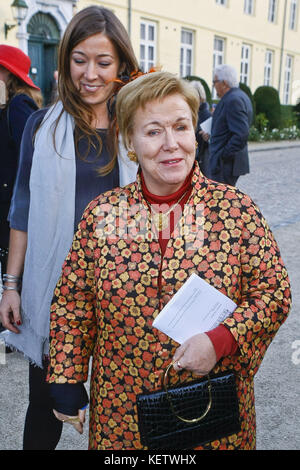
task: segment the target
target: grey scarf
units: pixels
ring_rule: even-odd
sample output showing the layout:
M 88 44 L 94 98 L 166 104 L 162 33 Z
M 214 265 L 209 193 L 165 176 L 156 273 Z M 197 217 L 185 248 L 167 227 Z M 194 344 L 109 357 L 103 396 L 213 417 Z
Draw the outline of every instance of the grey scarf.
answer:
M 55 287 L 61 273 L 62 265 L 70 249 L 74 233 L 75 195 L 76 168 L 73 132 L 74 128 L 74 120 L 68 113 L 63 112 L 56 130 L 56 154 L 53 143 L 53 127 L 62 110 L 62 105 L 60 102 L 49 109 L 36 135 L 30 179 L 30 202 L 27 239 L 27 248 L 24 267 L 21 300 L 22 324 L 18 335 L 7 331 L 3 335 L 6 344 L 21 352 L 32 362 L 42 367 L 43 356 L 49 352 L 49 331 L 50 309 Z M 120 186 L 126 185 L 135 180 L 137 170 L 137 166 L 124 157 L 119 158 Z

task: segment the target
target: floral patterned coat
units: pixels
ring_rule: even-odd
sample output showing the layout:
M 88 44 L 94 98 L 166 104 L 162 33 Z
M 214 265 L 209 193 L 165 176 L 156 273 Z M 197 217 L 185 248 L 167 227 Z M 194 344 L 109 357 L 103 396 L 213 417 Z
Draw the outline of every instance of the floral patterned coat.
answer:
M 185 208 L 192 210 L 182 217 L 192 229 L 186 234 L 178 223 L 169 241 L 165 254 L 162 259 L 159 243 L 153 233 L 142 229 L 151 227 L 150 212 L 142 195 L 140 179 L 125 188 L 110 191 L 91 202 L 85 212 L 64 265 L 62 275 L 57 285 L 51 311 L 50 340 L 50 366 L 48 378 L 49 383 L 75 383 L 87 380 L 89 359 L 92 354 L 89 448 L 94 449 L 142 449 L 138 427 L 136 404 L 136 394 L 161 388 L 161 372 L 171 361 L 178 344 L 152 326 L 153 320 L 162 308 L 193 272 L 235 301 L 238 306 L 232 315 L 223 322 L 233 335 L 239 346 L 238 354 L 220 359 L 213 371 L 235 370 L 241 423 L 241 432 L 203 445 L 204 449 L 255 449 L 255 415 L 253 378 L 271 341 L 288 314 L 290 306 L 290 288 L 288 276 L 275 241 L 266 222 L 252 200 L 238 189 L 203 178 L 196 163 L 192 180 L 193 190 Z M 173 383 L 183 379 L 174 374 Z

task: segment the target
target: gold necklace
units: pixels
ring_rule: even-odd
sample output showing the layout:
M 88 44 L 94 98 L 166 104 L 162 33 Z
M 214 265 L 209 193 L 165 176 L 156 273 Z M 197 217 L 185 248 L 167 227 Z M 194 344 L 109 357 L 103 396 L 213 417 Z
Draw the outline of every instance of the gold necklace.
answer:
M 169 214 L 174 210 L 176 206 L 180 204 L 181 201 L 187 193 L 187 191 L 186 191 L 175 204 L 172 205 L 168 211 L 164 213 L 160 212 L 155 212 L 153 216 L 153 222 L 156 228 L 159 232 L 167 228 L 169 224 Z M 151 205 L 151 209 L 152 211 L 152 207 Z

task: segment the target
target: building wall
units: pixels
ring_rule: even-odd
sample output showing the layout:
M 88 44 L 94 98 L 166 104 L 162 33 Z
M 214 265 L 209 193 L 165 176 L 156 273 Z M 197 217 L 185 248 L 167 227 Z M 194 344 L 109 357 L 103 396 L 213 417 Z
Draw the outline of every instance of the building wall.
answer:
M 37 13 L 49 14 L 54 18 L 57 23 L 62 35 L 66 26 L 72 17 L 74 9 L 74 4 L 76 4 L 77 0 L 46 0 L 42 1 L 38 0 L 25 0 L 28 7 L 27 14 L 23 22 L 18 26 L 12 15 L 11 5 L 14 0 L 1 0 L 0 5 L 0 16 L 1 20 L 0 25 L 0 43 L 22 48 L 21 49 L 26 53 L 28 52 L 27 42 L 28 44 L 29 35 L 27 32 L 27 26 L 33 16 Z M 10 25 L 15 25 L 15 27 L 8 32 L 6 39 L 5 36 L 4 23 L 8 23 Z
M 251 55 L 249 78 L 248 84 L 253 92 L 260 86 L 264 84 L 264 74 L 266 50 L 273 51 L 273 62 L 270 85 L 280 89 L 281 100 L 283 101 L 284 78 L 286 55 L 292 55 L 292 73 L 290 85 L 289 102 L 295 103 L 300 96 L 300 90 L 297 91 L 297 81 L 300 77 L 300 27 L 299 10 L 300 6 L 298 1 L 297 21 L 295 30 L 290 30 L 288 26 L 289 22 L 291 0 L 277 0 L 277 5 L 274 23 L 268 21 L 269 0 L 253 0 L 254 8 L 253 15 L 244 14 L 244 0 L 227 0 L 227 6 L 218 5 L 216 0 L 147 0 L 131 0 L 131 36 L 136 55 L 140 58 L 140 24 L 143 19 L 155 22 L 157 26 L 157 62 L 164 70 L 168 70 L 174 73 L 179 73 L 181 38 L 181 29 L 185 28 L 194 32 L 193 61 L 192 74 L 204 78 L 210 87 L 212 82 L 214 37 L 224 38 L 225 44 L 224 62 L 233 65 L 240 73 L 241 55 L 242 44 L 250 45 Z M 128 28 L 128 14 L 129 0 L 118 0 L 94 1 L 79 0 L 78 7 L 80 9 L 92 3 L 102 5 L 112 9 L 124 24 Z M 287 10 L 283 58 L 281 60 L 281 47 L 285 2 Z
M 15 28 L 10 30 L 7 35 L 7 38 L 5 38 L 5 34 L 4 25 L 6 23 L 10 25 L 15 24 L 15 22 L 12 16 L 11 8 L 10 6 L 12 2 L 8 0 L 2 0 L 0 3 L 0 16 L 1 20 L 0 25 L 0 43 L 3 44 L 8 44 L 12 46 L 18 47 L 18 40 L 16 36 L 16 26 Z
M 248 85 L 253 93 L 258 86 L 264 85 L 264 75 L 266 51 L 273 51 L 273 61 L 269 84 L 280 90 L 281 101 L 294 104 L 300 97 L 300 0 L 298 2 L 295 30 L 290 30 L 289 25 L 291 3 L 295 0 L 276 0 L 277 5 L 274 22 L 268 21 L 269 0 L 253 0 L 253 15 L 244 14 L 244 0 L 225 0 L 226 6 L 218 5 L 216 0 L 48 0 L 26 0 L 29 7 L 28 15 L 23 24 L 9 31 L 7 39 L 4 38 L 3 23 L 0 28 L 0 42 L 21 47 L 27 53 L 27 39 L 26 26 L 32 15 L 39 10 L 51 13 L 57 20 L 62 34 L 66 25 L 72 14 L 74 4 L 77 11 L 92 4 L 101 5 L 113 10 L 129 31 L 129 10 L 131 13 L 130 30 L 133 46 L 137 56 L 140 60 L 140 26 L 143 21 L 153 22 L 156 26 L 156 65 L 160 65 L 162 69 L 180 74 L 181 28 L 193 32 L 193 57 L 191 74 L 203 77 L 212 89 L 214 45 L 215 38 L 223 39 L 225 46 L 223 62 L 233 65 L 240 74 L 242 45 L 250 46 L 251 54 Z M 13 0 L 0 0 L 0 18 L 14 24 L 10 7 Z M 290 89 L 285 91 L 285 72 L 287 55 L 291 56 L 290 65 Z M 281 51 L 285 6 L 287 11 L 283 54 Z

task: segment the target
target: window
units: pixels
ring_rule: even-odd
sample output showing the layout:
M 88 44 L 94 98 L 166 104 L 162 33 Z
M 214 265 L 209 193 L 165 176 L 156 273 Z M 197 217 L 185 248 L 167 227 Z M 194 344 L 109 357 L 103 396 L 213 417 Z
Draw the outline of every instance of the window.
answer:
M 274 55 L 273 51 L 269 50 L 267 50 L 265 56 L 264 76 L 264 85 L 267 86 L 272 86 L 272 79 L 273 59 Z
M 268 21 L 274 23 L 276 19 L 276 13 L 277 1 L 275 0 L 269 0 L 269 6 L 268 17 Z
M 253 15 L 254 11 L 254 0 L 244 0 L 244 13 L 249 15 Z
M 290 98 L 291 85 L 292 69 L 293 57 L 287 54 L 286 59 L 285 67 L 284 82 L 283 102 L 285 105 L 289 104 Z
M 140 66 L 143 72 L 148 72 L 150 68 L 155 66 L 156 62 L 156 24 L 148 21 L 142 21 L 140 27 Z
M 289 28 L 292 30 L 296 30 L 297 11 L 297 0 L 291 0 L 290 7 L 290 13 L 289 24 Z
M 243 44 L 242 47 L 241 57 L 240 78 L 240 82 L 249 85 L 250 71 L 251 46 L 249 45 Z
M 215 37 L 214 40 L 213 62 L 213 70 L 218 66 L 224 64 L 225 46 L 225 39 L 217 37 Z M 213 94 L 212 98 L 217 100 L 217 96 L 214 86 L 213 88 Z
M 215 37 L 214 39 L 214 43 L 213 62 L 213 69 L 214 69 L 218 66 L 223 64 L 224 62 L 225 45 L 225 41 L 223 38 Z
M 181 34 L 181 39 L 180 62 L 180 76 L 183 77 L 190 75 L 192 75 L 193 57 L 193 48 L 194 38 L 193 40 L 194 33 L 189 30 L 182 29 Z
M 216 0 L 216 2 L 219 6 L 220 5 L 226 6 L 227 4 L 227 0 Z

